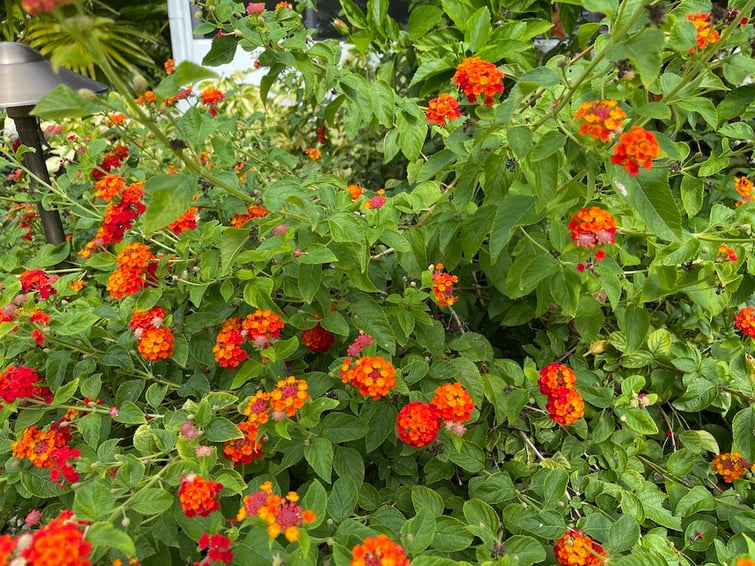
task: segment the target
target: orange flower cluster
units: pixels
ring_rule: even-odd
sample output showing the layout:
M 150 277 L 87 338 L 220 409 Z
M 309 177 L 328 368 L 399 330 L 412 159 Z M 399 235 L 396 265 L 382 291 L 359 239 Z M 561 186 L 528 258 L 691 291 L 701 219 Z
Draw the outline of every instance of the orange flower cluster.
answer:
M 44 431 L 33 425 L 26 428 L 19 439 L 12 443 L 12 456 L 30 461 L 36 467 L 42 469 L 50 469 L 51 480 L 63 484 L 63 480 L 73 483 L 79 480 L 79 475 L 70 464 L 70 460 L 78 457 L 80 453 L 78 449 L 73 449 L 67 444 L 71 441 L 71 436 L 68 430 L 68 422 L 64 420 L 53 422 L 48 431 Z
M 245 518 L 256 516 L 266 523 L 269 537 L 275 540 L 282 532 L 289 542 L 294 542 L 298 540 L 300 535 L 299 528 L 304 523 L 313 523 L 316 519 L 316 515 L 312 510 L 303 508 L 296 503 L 299 499 L 298 493 L 291 491 L 284 498 L 273 493 L 272 482 L 266 481 L 261 485 L 259 490 L 243 498 L 243 505 L 237 515 L 237 520 L 242 522 Z
M 711 29 L 711 15 L 708 13 L 691 13 L 686 16 L 688 21 L 692 22 L 696 29 L 696 41 L 697 49 L 701 50 L 705 48 L 709 45 L 718 41 L 720 38 L 719 32 L 715 29 Z M 695 53 L 695 48 L 690 48 L 689 53 Z
M 310 147 L 310 148 L 305 149 L 305 152 L 310 159 L 310 160 L 315 161 L 321 158 L 322 157 L 322 153 L 319 149 L 314 147 Z
M 139 353 L 147 360 L 156 361 L 170 357 L 174 350 L 174 336 L 170 328 L 163 326 L 166 313 L 161 307 L 154 307 L 146 311 L 134 311 L 129 324 L 137 340 Z
M 217 115 L 217 111 L 215 107 L 217 104 L 225 99 L 224 93 L 218 89 L 213 87 L 208 87 L 201 91 L 200 98 L 201 103 L 209 107 L 210 114 L 214 116 Z
M 19 281 L 21 285 L 21 289 L 22 293 L 34 292 L 38 292 L 41 299 L 46 299 L 58 292 L 52 285 L 60 278 L 56 275 L 49 276 L 45 271 L 38 269 L 29 269 L 19 275 Z
M 723 480 L 727 483 L 731 483 L 745 474 L 748 469 L 752 468 L 752 464 L 743 458 L 737 450 L 730 453 L 719 454 L 714 457 L 711 463 L 711 468 L 713 472 L 722 476 Z
M 140 291 L 153 279 L 156 266 L 156 259 L 146 244 L 133 243 L 126 246 L 116 257 L 117 268 L 109 275 L 107 287 L 111 297 L 121 299 L 126 296 L 132 295 Z
M 743 336 L 748 336 L 755 339 L 755 307 L 751 306 L 748 306 L 741 309 L 734 317 L 734 329 L 740 331 Z
M 41 377 L 36 370 L 23 365 L 17 366 L 10 364 L 0 375 L 0 398 L 6 403 L 11 403 L 19 399 L 28 398 L 43 398 L 48 402 L 52 402 L 52 395 L 50 390 L 45 386 L 41 386 L 37 384 Z
M 196 229 L 199 216 L 198 217 L 199 208 L 192 206 L 176 220 L 168 225 L 168 228 L 176 235 L 180 235 L 183 231 Z
M 277 11 L 278 11 L 285 8 L 290 9 L 292 9 L 292 4 L 286 1 L 282 1 L 277 3 L 274 8 L 276 12 Z
M 743 197 L 741 201 L 737 202 L 737 206 L 754 201 L 753 200 L 753 182 L 749 180 L 746 176 L 738 176 L 735 180 L 735 188 L 738 194 Z
M 234 214 L 231 219 L 230 223 L 233 227 L 240 228 L 248 221 L 252 219 L 263 217 L 271 213 L 270 211 L 264 207 L 259 205 L 250 205 L 245 214 Z
M 601 566 L 604 564 L 606 553 L 602 546 L 596 543 L 588 536 L 581 531 L 577 531 L 570 528 L 566 532 L 562 537 L 555 542 L 554 547 L 554 551 L 558 563 L 562 566 Z
M 451 94 L 441 94 L 437 97 L 429 100 L 426 115 L 427 121 L 435 123 L 441 126 L 445 125 L 446 120 L 453 120 L 461 116 L 458 102 Z
M 504 73 L 499 71 L 494 64 L 483 60 L 478 57 L 465 58 L 458 66 L 452 79 L 454 83 L 466 96 L 469 101 L 474 103 L 478 96 L 484 95 L 484 104 L 490 107 L 493 103 L 493 96 L 504 91 L 503 83 Z
M 289 375 L 286 379 L 278 381 L 274 390 L 270 393 L 269 400 L 270 406 L 273 412 L 272 417 L 276 421 L 282 420 L 283 416 L 293 417 L 296 413 L 310 397 L 307 392 L 308 386 L 306 381 Z
M 75 519 L 71 510 L 63 510 L 57 517 L 35 532 L 31 533 L 24 533 L 16 537 L 9 535 L 0 535 L 0 564 L 26 564 L 36 566 L 91 566 L 89 555 L 92 549 L 92 544 L 85 540 L 85 534 L 86 524 Z
M 347 191 L 353 201 L 357 200 L 363 193 L 363 189 L 359 185 L 355 184 L 349 184 L 347 187 Z
M 415 401 L 407 404 L 398 413 L 396 429 L 398 438 L 407 444 L 414 447 L 423 447 L 428 445 L 436 440 L 440 426 L 440 422 L 439 415 L 434 406 L 430 404 Z
M 363 396 L 368 396 L 376 400 L 388 394 L 396 385 L 395 377 L 396 371 L 391 362 L 379 356 L 372 357 L 362 357 L 355 361 L 350 358 L 346 358 L 341 367 L 339 373 L 343 383 L 355 385 Z
M 215 359 L 221 367 L 232 369 L 236 368 L 240 363 L 247 359 L 248 353 L 240 347 L 245 341 L 245 336 L 242 332 L 242 317 L 231 317 L 222 323 L 220 332 L 218 334 L 215 345 L 213 347 L 213 352 Z
M 302 342 L 308 350 L 317 353 L 322 353 L 326 351 L 331 347 L 335 340 L 335 335 L 331 332 L 322 327 L 322 325 L 318 322 L 313 328 L 302 330 Z
M 576 378 L 572 370 L 567 366 L 553 362 L 541 370 L 538 382 L 540 391 L 548 397 L 546 407 L 552 420 L 561 425 L 572 424 L 584 415 L 584 404 L 581 394 L 574 388 L 576 384 Z
M 735 566 L 755 566 L 755 560 L 750 558 L 744 557 L 746 558 L 739 558 L 736 563 Z
M 207 480 L 195 474 L 191 474 L 182 477 L 180 486 L 178 492 L 179 501 L 186 516 L 190 518 L 196 515 L 207 517 L 213 512 L 219 509 L 220 505 L 216 498 L 223 488 L 223 484 L 211 480 Z
M 171 58 L 169 58 L 164 62 L 163 66 L 166 73 L 168 75 L 172 74 L 175 70 L 175 60 Z
M 611 213 L 598 207 L 581 208 L 572 218 L 568 226 L 571 231 L 571 237 L 578 247 L 587 248 L 592 248 L 598 245 L 615 243 L 615 236 L 617 225 L 615 220 Z
M 108 174 L 98 180 L 95 185 L 95 195 L 109 203 L 103 214 L 103 222 L 92 240 L 79 252 L 79 256 L 84 259 L 90 257 L 95 249 L 104 247 L 122 241 L 126 231 L 132 227 L 134 222 L 146 209 L 142 199 L 144 195 L 143 181 L 136 182 L 128 185 L 122 175 Z
M 574 115 L 574 119 L 582 122 L 579 131 L 579 135 L 588 136 L 603 142 L 608 142 L 622 130 L 623 121 L 627 116 L 625 112 L 618 106 L 617 100 L 596 100 L 582 103 Z
M 459 423 L 463 423 L 471 418 L 474 407 L 474 403 L 468 391 L 458 382 L 444 384 L 436 388 L 435 393 L 430 403 L 434 408 L 439 418 L 443 421 L 450 421 Z
M 151 90 L 146 90 L 144 93 L 136 98 L 136 103 L 140 105 L 147 103 L 153 103 L 156 101 L 156 97 L 155 93 Z
M 453 296 L 454 288 L 454 284 L 458 282 L 458 277 L 455 275 L 450 275 L 444 271 L 444 266 L 441 262 L 430 268 L 432 276 L 433 286 L 433 292 L 436 301 L 440 307 L 451 306 L 458 301 L 458 297 Z
M 238 425 L 239 430 L 244 434 L 243 438 L 230 440 L 225 443 L 223 451 L 223 456 L 230 460 L 236 465 L 248 464 L 263 455 L 262 448 L 262 440 L 258 434 L 258 425 L 252 422 L 247 420 Z
M 660 147 L 654 135 L 650 132 L 639 126 L 633 126 L 629 132 L 621 134 L 619 143 L 615 146 L 611 160 L 612 164 L 622 165 L 630 175 L 635 176 L 639 173 L 640 166 L 649 169 L 652 167 L 652 160 L 660 156 Z
M 738 258 L 735 250 L 723 244 L 718 247 L 719 261 L 725 261 L 736 262 Z
M 376 536 L 367 538 L 360 544 L 355 545 L 352 549 L 352 559 L 349 566 L 409 566 L 410 562 L 407 556 L 405 549 L 391 539 L 386 535 L 382 533 Z
M 265 347 L 269 344 L 270 340 L 279 338 L 281 329 L 285 326 L 280 317 L 268 309 L 261 310 L 257 309 L 254 313 L 248 314 L 242 323 L 243 333 L 246 337 L 258 346 Z

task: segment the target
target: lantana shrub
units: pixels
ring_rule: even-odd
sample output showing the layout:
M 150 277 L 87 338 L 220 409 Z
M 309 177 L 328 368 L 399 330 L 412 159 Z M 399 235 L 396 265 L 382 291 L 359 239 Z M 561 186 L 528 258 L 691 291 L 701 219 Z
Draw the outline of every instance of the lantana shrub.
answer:
M 753 119 L 752 0 L 721 6 L 700 1 L 478 2 L 447 0 L 412 5 L 407 25 L 390 18 L 385 1 L 371 0 L 364 11 L 348 0 L 334 25 L 344 38 L 315 41 L 301 18 L 306 3 L 265 4 L 202 0 L 202 33 L 215 33 L 205 66 L 167 61 L 162 82 L 124 81 L 103 55 L 84 6 L 68 1 L 28 4 L 30 14 L 46 11 L 78 38 L 78 46 L 55 57 L 98 66 L 113 88 L 104 97 L 57 87 L 34 108 L 47 133 L 53 182 L 41 183 L 21 164 L 25 147 L 12 138 L 2 140 L 3 206 L 0 308 L 0 454 L 2 458 L 0 564 L 80 564 L 500 565 L 749 566 L 755 561 L 753 473 L 755 438 Z M 266 73 L 258 88 L 211 71 L 236 54 Z M 46 243 L 35 205 L 58 209 L 69 240 L 57 247 Z

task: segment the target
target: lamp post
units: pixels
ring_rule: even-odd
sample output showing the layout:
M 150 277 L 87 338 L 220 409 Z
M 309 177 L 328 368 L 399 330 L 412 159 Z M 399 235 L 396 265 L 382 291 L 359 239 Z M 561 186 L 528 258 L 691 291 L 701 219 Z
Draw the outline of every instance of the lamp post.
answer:
M 37 179 L 49 184 L 50 179 L 42 146 L 43 138 L 38 119 L 31 115 L 31 111 L 44 95 L 60 84 L 64 84 L 75 90 L 88 89 L 98 94 L 107 91 L 107 86 L 64 68 L 54 71 L 50 62 L 35 50 L 28 46 L 13 42 L 0 42 L 0 108 L 5 108 L 8 116 L 14 121 L 21 143 L 35 150 L 24 153 L 24 163 Z M 65 234 L 60 216 L 57 210 L 46 210 L 38 200 L 37 206 L 47 242 L 57 246 L 65 241 Z M 33 178 L 32 191 L 37 183 Z

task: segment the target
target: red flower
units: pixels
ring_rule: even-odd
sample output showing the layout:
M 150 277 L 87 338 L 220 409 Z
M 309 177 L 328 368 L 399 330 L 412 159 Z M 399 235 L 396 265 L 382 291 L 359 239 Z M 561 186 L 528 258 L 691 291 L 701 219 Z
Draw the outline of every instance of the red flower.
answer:
M 561 388 L 553 391 L 548 397 L 546 407 L 548 411 L 550 418 L 560 425 L 564 426 L 575 422 L 581 418 L 584 414 L 584 403 L 581 395 L 576 389 Z
M 611 161 L 613 164 L 622 165 L 630 175 L 635 176 L 638 174 L 640 166 L 649 169 L 652 167 L 652 160 L 660 156 L 660 148 L 654 135 L 650 132 L 639 126 L 633 126 L 629 132 L 621 134 L 619 143 L 615 146 Z
M 603 548 L 592 540 L 589 536 L 584 535 L 582 531 L 576 531 L 572 529 L 568 529 L 564 535 L 554 543 L 554 553 L 558 562 L 562 566 L 603 566 L 606 554 Z
M 748 306 L 741 309 L 735 316 L 734 329 L 740 331 L 743 336 L 748 336 L 755 339 L 755 306 Z
M 429 404 L 415 401 L 408 404 L 400 410 L 397 419 L 397 427 L 396 427 L 398 438 L 405 443 L 415 447 L 423 447 L 432 443 L 437 437 L 440 426 L 439 415 L 434 406 Z
M 435 409 L 439 418 L 444 421 L 450 421 L 462 423 L 470 419 L 474 408 L 474 403 L 470 395 L 460 382 L 444 384 L 436 388 L 435 393 L 430 403 Z
M 444 267 L 443 263 L 438 263 L 431 269 L 433 284 L 433 293 L 437 302 L 440 307 L 452 306 L 459 298 L 453 295 L 454 289 L 454 284 L 458 282 L 458 277 L 447 273 L 443 271 Z
M 606 142 L 610 141 L 615 135 L 621 131 L 623 121 L 626 117 L 625 113 L 618 105 L 617 100 L 596 100 L 583 103 L 574 115 L 575 120 L 582 122 L 578 133 L 584 136 L 588 136 L 601 141 Z
M 57 293 L 56 289 L 51 285 L 58 279 L 58 276 L 48 276 L 45 271 L 37 269 L 29 269 L 20 274 L 19 279 L 21 286 L 21 291 L 25 293 L 34 291 L 39 292 L 40 299 L 46 299 Z
M 331 347 L 335 340 L 335 335 L 321 326 L 319 322 L 314 327 L 302 331 L 302 341 L 306 348 L 311 351 L 317 353 L 321 353 L 326 351 Z
M 540 392 L 546 395 L 550 395 L 560 389 L 574 389 L 576 382 L 576 377 L 573 371 L 567 366 L 554 362 L 539 371 L 540 377 L 538 381 Z
M 611 244 L 615 243 L 615 236 L 617 225 L 615 220 L 611 213 L 598 207 L 592 207 L 590 208 L 583 208 L 574 215 L 568 225 L 568 227 L 571 231 L 571 237 L 578 247 L 591 248 L 603 244 Z
M 380 534 L 374 537 L 368 537 L 360 544 L 355 545 L 352 550 L 352 559 L 349 566 L 409 566 L 410 562 L 407 556 L 405 549 L 384 534 Z
M 216 498 L 223 488 L 222 484 L 211 480 L 207 480 L 195 474 L 191 474 L 183 477 L 178 492 L 179 501 L 187 517 L 191 518 L 196 515 L 207 517 L 213 512 L 219 509 L 220 505 Z

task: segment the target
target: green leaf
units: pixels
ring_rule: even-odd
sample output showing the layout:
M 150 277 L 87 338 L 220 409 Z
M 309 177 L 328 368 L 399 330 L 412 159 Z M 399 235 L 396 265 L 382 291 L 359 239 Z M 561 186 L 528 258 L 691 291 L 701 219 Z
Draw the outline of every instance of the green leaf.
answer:
M 112 419 L 119 423 L 130 424 L 142 424 L 147 422 L 143 412 L 133 401 L 124 401 L 118 408 L 118 414 Z
M 202 59 L 202 65 L 213 67 L 231 63 L 234 59 L 238 43 L 238 39 L 231 35 L 216 36 L 213 37 L 210 50 Z
M 681 220 L 679 211 L 670 189 L 668 179 L 668 171 L 654 168 L 650 170 L 643 170 L 638 177 L 632 177 L 622 169 L 618 170 L 613 179 L 613 184 L 618 194 L 625 198 L 628 203 L 657 237 L 670 241 L 677 242 L 681 240 Z
M 90 311 L 79 309 L 64 311 L 60 316 L 55 317 L 55 334 L 59 336 L 72 336 L 86 332 L 96 325 L 101 317 Z
M 665 40 L 665 35 L 663 30 L 651 26 L 621 42 L 611 51 L 610 56 L 615 59 L 624 59 L 627 54 L 633 66 L 638 72 L 643 85 L 647 88 L 656 80 L 660 72 L 662 61 L 662 57 Z
M 143 230 L 149 235 L 175 221 L 191 207 L 196 188 L 196 177 L 189 175 L 181 174 L 151 176 L 146 182 L 144 187 L 146 194 L 150 196 L 146 210 L 141 218 Z
M 466 26 L 473 13 L 473 9 L 469 3 L 458 0 L 442 0 L 441 3 L 444 11 L 454 23 L 456 28 L 462 33 L 466 32 Z
M 429 508 L 435 516 L 442 515 L 445 507 L 443 498 L 439 493 L 425 486 L 416 485 L 411 487 L 411 497 L 413 506 L 416 512 L 417 511 L 423 508 Z
M 168 510 L 172 506 L 174 499 L 173 495 L 169 491 L 159 488 L 147 488 L 139 490 L 129 502 L 129 508 L 140 514 L 147 515 L 155 515 L 160 514 Z
M 205 436 L 208 441 L 213 442 L 224 442 L 235 439 L 243 438 L 243 435 L 235 424 L 229 420 L 223 417 L 214 417 L 205 430 Z
M 626 551 L 636 544 L 640 536 L 640 526 L 636 520 L 629 515 L 622 515 L 618 520 L 611 525 L 606 543 L 606 547 L 610 550 L 617 553 Z
M 445 516 L 435 516 L 436 524 L 432 546 L 434 550 L 445 553 L 462 551 L 471 547 L 474 537 L 463 522 L 456 518 Z M 415 559 L 412 563 L 417 563 Z
M 341 443 L 359 439 L 365 437 L 368 431 L 368 425 L 358 417 L 344 413 L 332 413 L 325 416 L 322 421 L 323 435 L 335 443 Z
M 44 119 L 56 121 L 61 121 L 65 119 L 84 117 L 95 113 L 101 111 L 104 106 L 98 102 L 84 98 L 65 84 L 59 84 L 45 95 L 37 104 L 31 112 L 34 115 Z
M 474 53 L 478 51 L 487 44 L 490 34 L 490 13 L 486 5 L 476 11 L 469 19 L 466 25 L 465 37 L 464 40 L 469 50 Z
M 100 548 L 104 550 L 117 549 L 127 556 L 136 556 L 136 551 L 135 546 L 133 541 L 127 533 L 122 530 L 115 528 L 110 522 L 97 522 L 87 526 L 85 539 L 89 542 L 96 548 Z
M 350 304 L 353 317 L 353 325 L 371 336 L 379 346 L 392 354 L 396 352 L 396 343 L 391 326 L 384 311 L 377 303 L 370 299 L 364 299 Z
M 542 543 L 534 538 L 526 535 L 514 535 L 504 542 L 506 549 L 506 556 L 512 557 L 514 563 L 520 566 L 530 566 L 544 561 L 546 557 L 546 552 Z
M 479 499 L 491 505 L 502 503 L 516 498 L 516 489 L 513 482 L 508 474 L 504 472 L 495 472 L 491 474 L 472 477 L 469 481 L 469 495 L 473 498 Z
M 732 443 L 732 451 L 738 451 L 747 461 L 752 462 L 755 457 L 755 407 L 749 407 L 739 411 L 734 417 L 732 421 L 732 432 L 733 436 Z
M 333 465 L 334 450 L 333 445 L 329 439 L 320 437 L 313 440 L 304 446 L 304 455 L 306 460 L 317 475 L 330 484 Z
M 625 334 L 627 342 L 624 352 L 629 353 L 636 351 L 644 342 L 649 330 L 650 320 L 648 311 L 643 307 L 632 304 L 627 306 L 624 313 L 623 324 L 621 327 Z
M 115 507 L 115 499 L 108 488 L 96 479 L 79 485 L 75 492 L 73 506 L 73 510 L 77 517 L 86 521 L 95 521 L 105 517 L 111 513 Z
M 427 135 L 428 127 L 426 120 L 411 115 L 405 109 L 397 115 L 396 125 L 398 132 L 398 143 L 402 153 L 408 160 L 413 161 L 419 157 Z
M 327 492 L 320 482 L 316 479 L 313 479 L 306 493 L 302 498 L 302 506 L 306 509 L 310 509 L 315 512 L 317 518 L 315 522 L 311 524 L 312 527 L 316 527 L 325 519 L 328 500 Z
M 420 38 L 442 21 L 443 13 L 439 7 L 431 5 L 421 5 L 413 8 L 410 12 L 408 22 L 408 30 L 410 39 L 415 40 Z
M 652 435 L 658 433 L 658 427 L 646 409 L 631 409 L 627 409 L 622 416 L 622 419 L 631 430 L 643 435 Z
M 357 486 L 353 479 L 348 476 L 337 478 L 334 483 L 328 499 L 327 507 L 328 517 L 337 523 L 339 523 L 348 517 L 354 510 L 356 506 L 358 493 Z
M 511 298 L 517 298 L 525 296 L 534 290 L 540 282 L 555 274 L 561 269 L 557 260 L 549 254 L 541 253 L 535 254 L 524 254 L 516 259 L 509 270 L 506 282 L 506 293 Z
M 539 139 L 530 153 L 532 161 L 536 162 L 548 158 L 562 148 L 566 142 L 567 136 L 558 131 L 550 131 L 545 134 Z
M 406 537 L 407 542 L 406 549 L 412 555 L 417 554 L 425 550 L 432 542 L 435 534 L 436 524 L 436 517 L 432 510 L 427 508 L 423 508 L 418 510 L 415 516 L 405 522 L 401 528 L 401 533 L 402 537 Z
M 489 248 L 491 262 L 495 262 L 505 247 L 511 239 L 514 229 L 518 226 L 527 225 L 536 221 L 539 215 L 535 211 L 536 200 L 533 196 L 508 193 L 498 207 L 491 230 Z
M 75 393 L 78 388 L 79 383 L 79 379 L 77 378 L 59 387 L 55 392 L 53 400 L 53 404 L 65 404 Z

